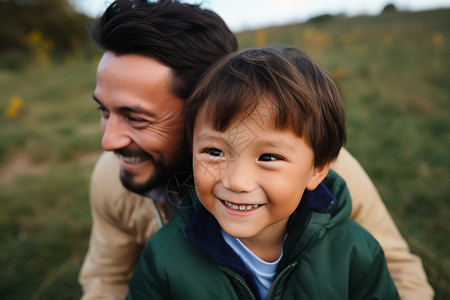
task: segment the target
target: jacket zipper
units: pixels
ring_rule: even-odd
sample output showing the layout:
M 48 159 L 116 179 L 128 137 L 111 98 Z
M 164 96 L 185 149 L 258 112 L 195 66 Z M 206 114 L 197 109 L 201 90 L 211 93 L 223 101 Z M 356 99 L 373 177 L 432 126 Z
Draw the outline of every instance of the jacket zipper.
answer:
M 268 292 L 267 296 L 265 300 L 269 300 L 274 296 L 272 296 L 274 292 L 275 288 L 278 283 L 286 273 L 290 272 L 292 269 L 298 265 L 300 260 L 303 258 L 304 254 L 304 252 L 303 252 L 296 261 L 290 264 L 283 269 L 277 276 L 273 282 Z M 307 244 L 302 250 L 306 249 L 314 243 L 318 241 L 319 232 L 317 230 L 313 235 L 310 240 Z
M 256 298 L 255 296 L 245 281 L 245 280 L 242 279 L 238 273 L 231 268 L 226 266 L 218 266 L 219 269 L 226 273 L 232 278 L 239 284 L 241 285 L 248 294 L 251 300 L 256 300 Z
M 245 281 L 244 281 L 240 278 L 238 277 L 240 276 L 233 276 L 235 280 L 243 286 L 248 293 L 251 298 L 251 299 L 256 300 L 256 298 L 253 293 L 248 286 Z
M 272 298 L 272 294 L 274 293 L 275 288 L 278 283 L 286 273 L 290 272 L 292 269 L 298 265 L 298 262 L 293 262 L 283 269 L 278 275 L 273 282 L 269 290 L 267 295 L 266 300 L 270 300 Z

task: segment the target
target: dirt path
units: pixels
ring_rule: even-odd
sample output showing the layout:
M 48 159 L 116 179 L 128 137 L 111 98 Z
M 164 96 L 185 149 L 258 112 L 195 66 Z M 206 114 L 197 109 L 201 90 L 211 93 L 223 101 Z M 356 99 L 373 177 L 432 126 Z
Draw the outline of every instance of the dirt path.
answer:
M 0 183 L 6 183 L 12 180 L 17 176 L 22 174 L 39 175 L 43 174 L 56 162 L 52 161 L 48 161 L 40 164 L 34 164 L 30 159 L 25 152 L 19 152 L 10 159 L 7 162 L 0 166 Z M 93 163 L 100 156 L 101 152 L 94 152 L 83 155 L 77 159 L 77 160 L 83 163 Z

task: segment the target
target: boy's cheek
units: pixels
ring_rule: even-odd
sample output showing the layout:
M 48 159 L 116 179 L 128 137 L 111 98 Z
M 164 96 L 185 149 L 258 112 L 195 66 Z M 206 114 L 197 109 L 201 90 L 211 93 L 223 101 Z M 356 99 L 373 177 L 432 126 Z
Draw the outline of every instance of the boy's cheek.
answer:
M 195 180 L 195 184 L 197 195 L 200 197 L 202 193 L 207 192 L 209 192 L 212 187 L 214 181 L 214 177 L 215 177 L 211 170 L 205 164 L 197 163 L 199 162 L 194 162 L 193 167 L 193 173 Z
M 202 159 L 195 156 L 193 158 L 193 173 L 196 183 L 200 181 L 206 183 L 213 183 L 218 181 L 225 170 L 224 167 L 225 164 L 222 162 L 211 161 L 207 159 Z

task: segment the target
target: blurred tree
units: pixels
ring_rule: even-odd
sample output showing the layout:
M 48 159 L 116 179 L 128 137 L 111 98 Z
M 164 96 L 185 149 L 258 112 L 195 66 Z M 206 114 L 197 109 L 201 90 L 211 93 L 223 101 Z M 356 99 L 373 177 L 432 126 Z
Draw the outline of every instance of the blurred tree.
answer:
M 88 39 L 87 29 L 89 25 L 90 21 L 89 17 L 78 12 L 74 8 L 68 0 L 0 0 L 0 53 L 16 51 L 28 53 L 33 52 L 33 43 L 30 43 L 30 36 L 36 35 L 37 32 L 41 34 L 41 39 L 47 49 L 60 52 L 67 52 L 81 47 Z
M 307 22 L 310 23 L 324 23 L 333 19 L 333 15 L 329 14 L 323 14 L 321 15 L 315 16 L 310 18 Z
M 387 4 L 384 8 L 383 7 L 382 14 L 389 13 L 397 12 L 397 9 L 395 5 L 391 3 Z

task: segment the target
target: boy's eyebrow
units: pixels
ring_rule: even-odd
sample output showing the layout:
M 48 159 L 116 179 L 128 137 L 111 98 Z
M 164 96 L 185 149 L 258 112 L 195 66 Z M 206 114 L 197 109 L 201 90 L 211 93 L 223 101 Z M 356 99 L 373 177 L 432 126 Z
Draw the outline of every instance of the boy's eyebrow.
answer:
M 211 135 L 203 133 L 199 135 L 198 135 L 196 139 L 198 141 L 200 140 L 211 139 Z
M 152 112 L 147 110 L 143 107 L 139 105 L 134 105 L 133 107 L 125 106 L 118 107 L 118 109 L 117 110 L 124 113 L 133 113 L 145 115 L 153 118 L 156 117 L 155 113 Z M 93 100 L 99 104 L 99 105 L 103 105 L 101 101 L 97 98 L 95 94 L 92 95 Z
M 292 151 L 295 151 L 296 149 L 292 144 L 278 141 L 274 140 L 276 141 L 263 141 L 263 142 L 265 145 L 266 146 L 277 148 L 286 148 Z
M 196 137 L 196 141 L 202 141 L 206 140 L 206 141 L 210 140 L 210 141 L 218 139 L 223 139 L 222 137 L 222 133 L 219 133 L 216 135 L 209 132 L 206 132 L 202 133 Z

